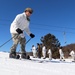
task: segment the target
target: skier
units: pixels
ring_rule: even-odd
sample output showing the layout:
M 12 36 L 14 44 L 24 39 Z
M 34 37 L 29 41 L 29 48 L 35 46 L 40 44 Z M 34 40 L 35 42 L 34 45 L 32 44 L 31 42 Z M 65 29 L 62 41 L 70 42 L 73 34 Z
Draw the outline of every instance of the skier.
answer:
M 42 50 L 43 59 L 47 58 L 46 57 L 46 49 L 45 45 L 43 45 Z
M 48 50 L 49 60 L 52 60 L 52 53 L 51 49 Z
M 41 48 L 39 43 L 37 43 L 37 53 L 38 51 L 37 55 L 38 53 L 38 58 L 41 58 Z
M 36 52 L 37 54 L 36 48 L 33 44 L 32 46 L 33 58 L 36 58 L 37 57 Z
M 70 54 L 72 58 L 72 62 L 75 62 L 75 53 L 73 49 L 70 53 Z
M 60 57 L 60 61 L 65 61 L 64 58 L 64 54 L 62 50 L 62 47 L 60 47 L 59 50 Z
M 18 43 L 21 45 L 21 58 L 25 59 L 26 57 L 26 52 L 25 47 L 26 39 L 24 35 L 24 31 L 25 32 L 32 38 L 33 38 L 36 36 L 30 32 L 29 27 L 30 18 L 29 18 L 33 12 L 34 11 L 30 8 L 26 8 L 24 12 L 20 14 L 19 13 L 11 24 L 10 31 L 10 32 L 12 36 L 13 40 L 13 46 L 11 47 L 9 57 L 12 58 L 16 58 L 16 50 Z
M 42 57 L 42 42 L 40 45 L 40 57 Z

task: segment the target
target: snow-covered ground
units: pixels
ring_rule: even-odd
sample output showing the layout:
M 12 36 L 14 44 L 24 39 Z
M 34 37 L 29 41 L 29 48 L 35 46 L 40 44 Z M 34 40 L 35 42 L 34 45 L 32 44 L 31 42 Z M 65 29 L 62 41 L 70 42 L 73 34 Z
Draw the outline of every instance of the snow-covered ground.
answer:
M 73 63 L 72 64 L 71 59 L 66 59 L 66 63 L 64 62 L 60 62 L 59 59 L 54 60 L 54 58 L 51 62 L 47 62 L 39 63 L 40 62 L 25 60 L 27 61 L 13 59 L 9 59 L 9 53 L 1 52 L 0 53 L 0 74 L 3 75 L 7 75 L 5 74 L 10 75 L 75 75 L 75 63 Z M 47 59 L 46 59 L 47 61 L 49 60 Z M 41 58 L 40 60 L 42 60 Z

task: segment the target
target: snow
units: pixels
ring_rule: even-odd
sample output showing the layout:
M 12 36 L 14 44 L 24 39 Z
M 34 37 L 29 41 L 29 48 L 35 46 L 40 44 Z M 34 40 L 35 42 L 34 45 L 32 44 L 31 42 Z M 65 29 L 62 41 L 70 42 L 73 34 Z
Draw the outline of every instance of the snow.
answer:
M 64 62 L 60 62 L 59 59 L 54 60 L 56 59 L 54 59 L 50 62 L 45 62 L 41 63 L 34 61 L 25 60 L 24 62 L 23 60 L 11 59 L 9 57 L 9 53 L 5 52 L 0 52 L 0 74 L 3 75 L 7 75 L 5 74 L 10 75 L 61 75 L 59 74 L 64 75 L 75 75 L 75 63 L 70 61 L 72 60 L 70 59 L 66 59 L 66 63 Z M 49 60 L 47 59 L 46 59 L 47 61 Z M 42 60 L 41 58 L 40 60 Z

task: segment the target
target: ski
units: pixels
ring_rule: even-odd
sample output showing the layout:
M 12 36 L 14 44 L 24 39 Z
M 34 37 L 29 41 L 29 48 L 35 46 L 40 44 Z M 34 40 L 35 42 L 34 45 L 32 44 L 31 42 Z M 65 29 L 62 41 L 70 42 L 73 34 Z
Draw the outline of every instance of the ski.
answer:
M 52 59 L 52 60 L 40 58 L 41 59 L 37 58 L 34 58 L 31 56 L 32 57 L 28 56 L 27 55 L 26 59 L 21 58 L 19 54 L 17 54 L 16 58 L 10 58 L 13 59 L 24 61 L 28 61 L 38 63 L 75 63 L 75 61 L 68 61 L 64 60 L 66 61 L 61 61 L 57 59 L 58 60 Z

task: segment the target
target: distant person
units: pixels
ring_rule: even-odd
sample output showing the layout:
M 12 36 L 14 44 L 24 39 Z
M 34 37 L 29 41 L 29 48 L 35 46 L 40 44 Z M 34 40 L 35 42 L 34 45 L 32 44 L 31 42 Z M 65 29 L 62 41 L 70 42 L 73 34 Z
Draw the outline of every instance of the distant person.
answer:
M 52 60 L 52 52 L 50 48 L 48 51 L 49 60 Z
M 40 57 L 42 57 L 42 44 L 40 44 Z
M 46 57 L 46 49 L 45 45 L 43 45 L 42 50 L 43 59 L 47 58 Z
M 37 43 L 37 52 L 38 58 L 41 58 L 41 48 L 39 43 Z
M 62 50 L 62 47 L 60 47 L 59 50 L 60 57 L 60 61 L 65 61 L 64 58 L 64 54 Z
M 26 44 L 26 39 L 24 35 L 24 31 L 25 32 L 32 38 L 33 38 L 36 36 L 30 32 L 29 27 L 30 18 L 29 18 L 33 12 L 34 11 L 30 8 L 26 8 L 24 12 L 20 14 L 17 15 L 12 23 L 11 22 L 10 32 L 12 36 L 13 40 L 13 44 L 10 50 L 10 52 L 9 57 L 12 58 L 16 58 L 16 49 L 18 44 L 20 44 L 21 48 L 21 58 L 25 59 L 26 57 L 26 55 L 25 44 L 26 46 L 25 42 Z
M 70 53 L 71 57 L 72 57 L 72 61 L 75 61 L 75 53 L 73 49 Z
M 37 51 L 35 46 L 33 44 L 32 46 L 33 58 L 36 58 L 37 56 Z

